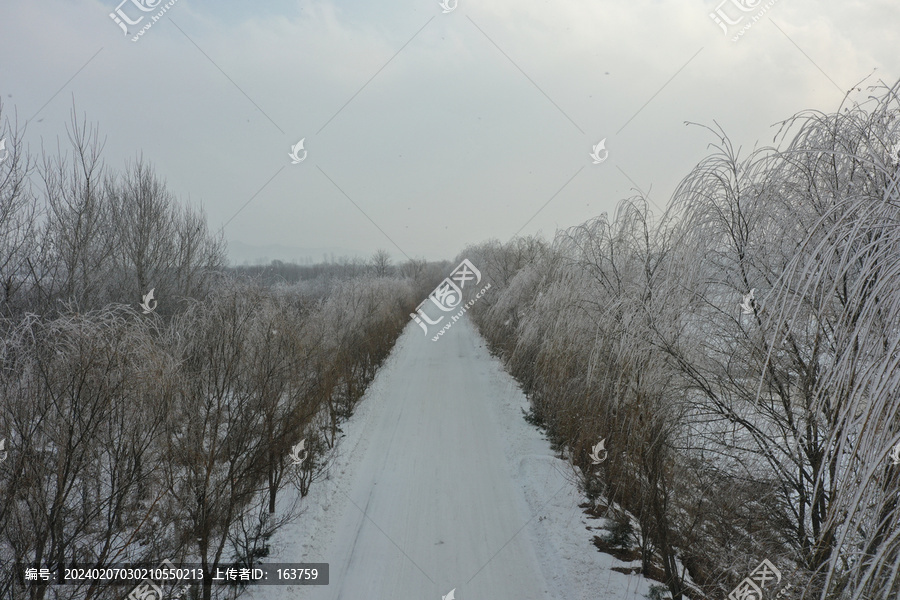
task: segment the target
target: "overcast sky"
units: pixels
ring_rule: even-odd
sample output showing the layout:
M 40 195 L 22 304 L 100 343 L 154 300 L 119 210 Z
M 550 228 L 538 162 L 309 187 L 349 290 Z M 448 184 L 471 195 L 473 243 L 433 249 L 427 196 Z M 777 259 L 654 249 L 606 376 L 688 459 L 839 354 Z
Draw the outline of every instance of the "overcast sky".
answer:
M 735 43 L 730 39 L 767 5 L 756 0 L 629 0 L 461 0 L 446 14 L 438 1 L 179 0 L 134 43 L 131 38 L 164 6 L 144 13 L 135 4 L 157 5 L 158 0 L 127 0 L 120 10 L 132 20 L 146 16 L 126 34 L 110 17 L 120 0 L 2 0 L 0 7 L 0 93 L 6 118 L 17 117 L 32 151 L 63 139 L 72 101 L 106 136 L 106 164 L 118 170 L 141 152 L 179 197 L 205 207 L 212 229 L 223 227 L 229 243 L 300 248 L 335 248 L 367 255 L 382 247 L 395 257 L 452 258 L 468 243 L 541 232 L 545 237 L 607 211 L 640 187 L 661 207 L 715 137 L 684 122 L 719 123 L 744 150 L 772 143 L 775 123 L 805 109 L 836 110 L 845 91 L 865 77 L 893 84 L 900 75 L 900 1 L 777 0 Z M 725 32 L 709 15 L 717 9 L 729 19 L 742 21 Z M 594 165 L 589 152 L 603 138 L 609 158 Z M 303 138 L 306 160 L 293 165 L 288 153 Z

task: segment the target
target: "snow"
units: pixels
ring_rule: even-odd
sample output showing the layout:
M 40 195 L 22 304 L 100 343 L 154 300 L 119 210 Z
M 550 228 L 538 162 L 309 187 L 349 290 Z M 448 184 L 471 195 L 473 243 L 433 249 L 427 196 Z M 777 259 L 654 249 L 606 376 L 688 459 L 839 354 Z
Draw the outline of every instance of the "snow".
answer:
M 269 562 L 329 562 L 329 586 L 259 586 L 247 595 L 255 600 L 298 599 L 439 599 L 455 588 L 456 600 L 484 599 L 615 600 L 643 599 L 652 581 L 611 571 L 611 566 L 630 566 L 600 552 L 590 543 L 603 521 L 589 518 L 578 505 L 583 502 L 571 465 L 555 456 L 541 432 L 524 421 L 521 410 L 528 407 L 524 394 L 489 351 L 466 317 L 435 343 L 411 323 L 344 428 L 329 478 L 314 484 L 304 503 L 304 513 L 275 536 Z

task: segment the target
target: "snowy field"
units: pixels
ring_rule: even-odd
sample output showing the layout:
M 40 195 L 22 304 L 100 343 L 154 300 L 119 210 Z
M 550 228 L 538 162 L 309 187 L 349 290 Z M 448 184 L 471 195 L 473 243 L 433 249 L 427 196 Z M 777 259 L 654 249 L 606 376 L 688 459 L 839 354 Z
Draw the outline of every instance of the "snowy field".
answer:
M 523 419 L 527 398 L 491 355 L 467 318 L 434 343 L 411 323 L 350 420 L 346 423 L 329 478 L 313 485 L 300 518 L 276 535 L 268 562 L 329 562 L 330 586 L 264 586 L 248 593 L 253 600 L 298 599 L 440 599 L 454 589 L 456 600 L 488 599 L 625 600 L 644 598 L 651 582 L 609 570 L 626 564 L 596 550 L 590 541 L 601 521 L 589 518 L 578 506 L 585 499 L 578 493 L 570 464 L 556 457 L 542 434 Z

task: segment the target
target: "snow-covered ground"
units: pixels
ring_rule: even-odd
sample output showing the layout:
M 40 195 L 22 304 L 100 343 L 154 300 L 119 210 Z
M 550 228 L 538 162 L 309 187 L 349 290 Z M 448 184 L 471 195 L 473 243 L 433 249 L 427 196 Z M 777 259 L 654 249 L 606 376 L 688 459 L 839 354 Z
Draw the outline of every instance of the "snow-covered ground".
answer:
M 626 564 L 596 550 L 591 541 L 602 521 L 588 518 L 578 506 L 582 502 L 570 464 L 555 457 L 542 433 L 524 421 L 521 410 L 528 407 L 524 394 L 490 354 L 471 323 L 464 318 L 435 343 L 410 323 L 351 419 L 342 426 L 345 436 L 341 439 L 329 479 L 315 483 L 304 502 L 305 512 L 273 539 L 273 552 L 266 562 L 329 562 L 330 586 L 260 586 L 250 593 L 252 599 L 439 600 L 454 588 L 456 600 L 619 600 L 644 599 L 651 581 L 609 570 Z

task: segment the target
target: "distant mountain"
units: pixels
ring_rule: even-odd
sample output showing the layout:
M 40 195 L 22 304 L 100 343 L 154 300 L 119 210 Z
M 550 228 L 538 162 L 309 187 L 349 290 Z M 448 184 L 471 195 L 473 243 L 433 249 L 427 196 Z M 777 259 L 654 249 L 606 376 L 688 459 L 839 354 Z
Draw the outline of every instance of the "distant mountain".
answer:
M 253 245 L 234 240 L 228 240 L 227 254 L 229 262 L 232 266 L 269 264 L 273 260 L 277 260 L 299 264 L 313 264 L 339 261 L 342 257 L 366 259 L 369 255 L 351 249 L 338 247 L 304 248 L 280 245 L 276 244 L 260 246 Z

